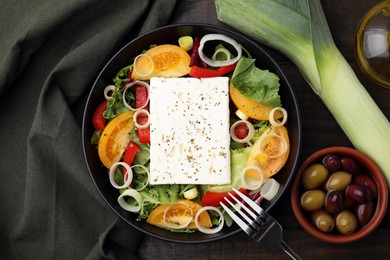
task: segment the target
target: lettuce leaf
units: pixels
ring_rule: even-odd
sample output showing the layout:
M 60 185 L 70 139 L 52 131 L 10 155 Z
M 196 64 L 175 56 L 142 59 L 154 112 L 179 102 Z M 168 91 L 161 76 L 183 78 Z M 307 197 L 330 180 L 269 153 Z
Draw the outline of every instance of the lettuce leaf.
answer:
M 248 98 L 259 102 L 265 105 L 273 107 L 281 106 L 281 102 L 279 94 L 279 87 L 280 87 L 278 75 L 275 74 L 266 70 L 262 70 L 256 67 L 255 63 L 255 59 L 248 58 L 242 57 L 238 62 L 231 79 L 231 82 L 235 88 L 239 90 L 241 94 Z
M 112 93 L 111 97 L 108 101 L 106 110 L 103 113 L 103 117 L 107 119 L 107 120 L 111 120 L 116 117 L 116 116 L 130 110 L 124 105 L 123 100 L 123 95 L 121 91 L 119 86 L 115 86 L 115 88 L 113 92 Z M 130 91 L 126 91 L 127 97 L 125 97 L 129 100 L 135 100 L 133 95 Z
M 128 77 L 128 73 L 132 68 L 133 65 L 131 65 L 121 69 L 117 74 L 113 80 L 115 84 L 115 88 L 111 95 L 112 98 L 108 100 L 107 108 L 103 113 L 103 117 L 107 119 L 107 120 L 111 120 L 118 115 L 125 112 L 129 110 L 123 103 L 123 95 L 121 90 L 122 86 L 130 80 Z M 132 105 L 135 99 L 134 94 L 130 91 L 126 91 L 126 101 Z
M 133 64 L 130 65 L 125 67 L 120 70 L 117 74 L 113 80 L 116 86 L 121 86 L 130 81 L 128 75 L 131 70 L 132 72 Z

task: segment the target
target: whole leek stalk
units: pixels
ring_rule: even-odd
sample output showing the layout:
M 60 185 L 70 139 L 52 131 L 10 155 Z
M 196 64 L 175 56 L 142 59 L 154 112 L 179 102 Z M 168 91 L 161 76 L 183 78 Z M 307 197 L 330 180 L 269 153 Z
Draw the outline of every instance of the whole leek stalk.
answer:
M 378 164 L 387 178 L 388 185 L 390 185 L 390 123 L 360 82 L 352 69 L 335 45 L 319 0 L 215 0 L 218 19 L 223 22 L 243 32 L 266 45 L 278 50 L 294 62 L 315 93 L 320 97 L 356 149 L 366 154 Z

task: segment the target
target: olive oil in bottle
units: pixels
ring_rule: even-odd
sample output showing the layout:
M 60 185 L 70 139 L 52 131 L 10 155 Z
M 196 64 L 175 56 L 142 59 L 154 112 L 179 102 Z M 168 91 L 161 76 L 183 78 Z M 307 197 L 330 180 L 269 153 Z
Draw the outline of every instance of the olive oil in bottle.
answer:
M 369 77 L 382 86 L 390 88 L 390 0 L 386 0 L 376 6 L 368 12 L 362 20 L 357 32 L 356 43 L 356 53 L 359 64 L 362 69 Z

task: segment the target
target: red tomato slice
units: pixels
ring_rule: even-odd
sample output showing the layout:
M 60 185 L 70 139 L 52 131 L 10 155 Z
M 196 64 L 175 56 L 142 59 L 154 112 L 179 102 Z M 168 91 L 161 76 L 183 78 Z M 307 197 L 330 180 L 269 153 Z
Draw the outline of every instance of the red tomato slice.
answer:
M 242 139 L 243 139 L 248 135 L 249 131 L 249 129 L 245 123 L 240 123 L 234 128 L 234 132 L 237 138 Z
M 92 121 L 94 127 L 96 131 L 103 130 L 105 127 L 106 120 L 103 116 L 103 112 L 106 110 L 107 106 L 107 100 L 105 100 L 98 106 L 94 112 L 93 116 Z
M 136 108 L 140 108 L 143 107 L 143 109 L 148 110 L 148 104 L 144 105 L 148 100 L 148 94 L 147 90 L 145 86 L 138 86 L 136 87 L 135 96 L 135 104 Z M 138 129 L 138 133 L 140 142 L 143 143 L 150 143 L 150 127 L 149 127 L 142 129 Z M 146 115 L 140 114 L 137 118 L 137 122 L 141 125 L 146 123 L 148 121 L 148 117 Z

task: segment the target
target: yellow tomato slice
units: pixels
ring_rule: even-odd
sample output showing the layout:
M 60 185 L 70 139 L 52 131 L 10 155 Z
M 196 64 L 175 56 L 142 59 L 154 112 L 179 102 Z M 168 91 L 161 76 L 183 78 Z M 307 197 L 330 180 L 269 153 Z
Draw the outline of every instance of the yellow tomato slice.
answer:
M 269 178 L 277 173 L 285 164 L 288 158 L 290 149 L 289 138 L 287 130 L 284 126 L 272 126 L 264 132 L 254 144 L 250 154 L 247 162 L 247 166 L 253 165 L 261 168 L 263 172 L 265 178 Z M 259 178 L 259 174 L 257 171 L 250 170 L 246 171 L 247 176 L 254 178 Z
M 190 200 L 179 200 L 180 203 L 173 204 L 159 204 L 156 208 L 152 210 L 146 221 L 148 223 L 165 229 L 167 227 L 164 223 L 163 219 L 164 213 L 166 222 L 175 223 L 179 225 L 188 221 L 188 220 L 191 215 L 191 211 L 188 209 L 191 208 L 193 218 L 187 228 L 190 229 L 196 229 L 195 221 L 195 217 L 196 213 L 203 207 L 199 204 Z M 210 228 L 212 225 L 210 217 L 206 211 L 205 211 L 200 214 L 198 219 L 200 226 L 206 228 Z M 180 202 L 183 202 L 189 206 L 187 206 Z M 168 212 L 164 212 L 168 209 Z
M 102 132 L 100 138 L 99 137 L 98 150 L 99 158 L 105 167 L 110 168 L 115 162 L 119 162 L 130 140 L 130 136 L 129 134 L 134 127 L 133 122 L 133 111 L 130 111 L 122 113 L 109 122 Z
M 190 70 L 189 64 L 191 59 L 188 53 L 182 48 L 176 45 L 168 44 L 162 44 L 154 47 L 150 49 L 136 59 L 131 77 L 132 79 L 147 80 L 153 77 L 180 77 L 189 74 Z
M 247 116 L 254 119 L 259 120 L 269 120 L 269 115 L 273 107 L 265 105 L 261 103 L 254 100 L 252 100 L 246 97 L 242 94 L 231 84 L 230 83 L 229 89 L 231 98 L 236 107 Z M 282 117 L 282 113 L 278 110 L 274 115 L 274 120 L 279 119 Z

